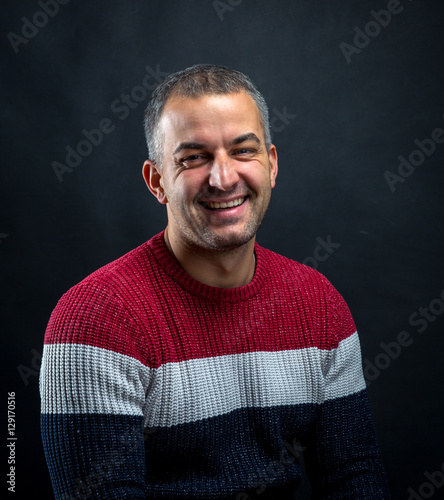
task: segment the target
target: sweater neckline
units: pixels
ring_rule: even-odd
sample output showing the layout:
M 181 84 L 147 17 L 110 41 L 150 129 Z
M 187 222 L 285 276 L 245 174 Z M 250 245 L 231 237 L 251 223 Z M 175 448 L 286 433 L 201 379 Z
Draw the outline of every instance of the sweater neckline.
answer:
M 237 302 L 249 299 L 257 294 L 262 288 L 265 280 L 266 272 L 266 261 L 263 248 L 255 242 L 254 250 L 256 258 L 256 264 L 255 273 L 251 282 L 241 287 L 227 288 L 216 287 L 204 284 L 195 279 L 184 270 L 179 263 L 169 252 L 164 241 L 164 231 L 152 237 L 148 242 L 148 245 L 157 262 L 164 272 L 169 276 L 184 289 L 193 295 L 212 300 L 232 302 Z

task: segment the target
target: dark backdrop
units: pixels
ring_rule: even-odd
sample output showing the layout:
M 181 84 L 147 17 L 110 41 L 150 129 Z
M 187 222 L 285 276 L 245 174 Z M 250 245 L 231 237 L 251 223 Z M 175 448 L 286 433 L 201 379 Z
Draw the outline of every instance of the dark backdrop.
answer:
M 71 2 L 64 0 L 6 2 L 2 7 L 2 142 L 0 243 L 2 348 L 4 375 L 3 412 L 6 416 L 7 391 L 15 391 L 17 481 L 15 498 L 53 498 L 39 432 L 38 372 L 45 326 L 56 301 L 65 291 L 95 269 L 129 251 L 165 227 L 165 211 L 147 191 L 140 173 L 146 154 L 142 126 L 143 107 L 154 85 L 169 73 L 200 62 L 224 64 L 249 74 L 269 102 L 274 141 L 278 148 L 280 171 L 269 211 L 257 238 L 262 245 L 315 267 L 328 277 L 347 300 L 360 332 L 364 364 L 375 421 L 394 499 L 444 497 L 439 471 L 444 465 L 443 413 L 443 337 L 444 295 L 442 203 L 444 145 L 443 26 L 444 3 L 440 0 L 303 1 L 228 0 Z M 4 467 L 9 455 L 4 439 Z M 307 498 L 307 487 L 296 498 Z

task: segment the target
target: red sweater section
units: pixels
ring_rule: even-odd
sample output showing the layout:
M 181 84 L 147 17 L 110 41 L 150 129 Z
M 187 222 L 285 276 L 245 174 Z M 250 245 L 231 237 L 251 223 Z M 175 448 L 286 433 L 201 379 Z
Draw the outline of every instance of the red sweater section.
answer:
M 204 285 L 188 275 L 168 251 L 165 245 L 162 232 L 129 253 L 96 271 L 66 293 L 60 300 L 52 315 L 46 332 L 45 344 L 72 343 L 94 346 L 127 355 L 138 360 L 148 367 L 156 368 L 165 363 L 248 352 L 289 350 L 309 348 L 335 349 L 340 341 L 354 333 L 356 328 L 347 306 L 342 298 L 325 277 L 313 269 L 255 245 L 256 271 L 253 279 L 248 285 L 227 289 Z

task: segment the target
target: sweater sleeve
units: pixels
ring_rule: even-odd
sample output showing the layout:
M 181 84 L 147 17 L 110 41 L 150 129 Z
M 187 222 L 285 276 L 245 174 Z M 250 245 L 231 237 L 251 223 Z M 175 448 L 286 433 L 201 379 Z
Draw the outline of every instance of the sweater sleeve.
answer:
M 331 349 L 323 367 L 324 383 L 324 393 L 323 402 L 319 405 L 316 421 L 305 444 L 306 450 L 304 454 L 307 471 L 312 486 L 313 498 L 335 500 L 343 499 L 378 500 L 390 499 L 390 495 L 374 428 L 365 382 L 363 375 L 359 340 L 354 323 L 346 303 L 336 290 L 329 283 L 328 300 L 330 307 L 327 322 L 327 332 L 331 339 Z
M 145 402 L 145 388 L 149 379 L 149 369 L 135 356 L 137 339 L 137 327 L 131 316 L 115 295 L 104 287 L 96 283 L 79 284 L 64 295 L 53 312 L 46 331 L 40 378 L 41 408 L 41 428 L 44 450 L 56 499 L 117 499 L 130 498 L 136 500 L 145 498 L 145 459 L 143 435 L 143 406 Z

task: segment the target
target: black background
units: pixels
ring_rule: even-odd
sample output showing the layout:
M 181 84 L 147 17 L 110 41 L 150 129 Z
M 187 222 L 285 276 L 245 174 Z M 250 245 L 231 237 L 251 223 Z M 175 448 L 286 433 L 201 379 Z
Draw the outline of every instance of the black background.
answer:
M 444 295 L 442 203 L 444 143 L 435 144 L 435 152 L 424 157 L 409 175 L 390 187 L 383 173 L 398 174 L 399 154 L 406 158 L 437 128 L 444 128 L 443 5 L 442 0 L 388 2 L 399 11 L 378 31 L 371 13 L 387 9 L 388 0 L 356 1 L 255 1 L 251 0 L 126 1 L 68 2 L 45 22 L 41 5 L 33 1 L 2 3 L 2 151 L 0 214 L 1 315 L 4 416 L 7 408 L 7 390 L 16 392 L 17 468 L 16 498 L 53 498 L 40 438 L 38 372 L 45 326 L 58 299 L 69 288 L 92 271 L 142 243 L 165 227 L 165 211 L 148 192 L 140 173 L 146 153 L 141 120 L 146 100 L 134 103 L 128 114 L 115 109 L 123 93 L 143 98 L 140 87 L 149 67 L 161 77 L 199 62 L 223 64 L 244 72 L 252 78 L 269 103 L 280 169 L 269 212 L 257 237 L 260 244 L 301 262 L 317 254 L 318 238 L 337 244 L 325 260 L 306 260 L 328 277 L 348 302 L 358 327 L 375 422 L 394 499 L 408 499 L 413 492 L 444 499 L 444 487 L 430 485 L 426 475 L 444 467 L 443 410 L 443 327 Z M 66 146 L 75 148 L 84 137 L 82 131 L 96 128 L 107 117 L 114 129 L 74 168 L 57 179 L 52 162 L 65 164 Z M 363 48 L 345 56 L 340 43 L 354 44 L 355 27 L 370 31 L 372 38 L 356 40 Z M 21 37 L 25 19 L 41 25 L 27 43 L 11 42 L 13 33 Z M 383 343 L 390 345 L 405 330 L 411 343 L 384 355 Z M 7 467 L 6 421 L 4 417 L 3 464 Z M 309 498 L 307 486 L 295 498 Z M 419 310 L 430 306 L 434 314 Z

